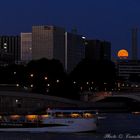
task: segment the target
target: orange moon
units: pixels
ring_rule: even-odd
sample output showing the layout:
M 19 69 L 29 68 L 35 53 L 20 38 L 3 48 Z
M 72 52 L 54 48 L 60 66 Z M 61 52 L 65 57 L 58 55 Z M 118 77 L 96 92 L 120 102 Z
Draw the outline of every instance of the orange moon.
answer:
M 119 50 L 117 56 L 121 58 L 127 58 L 128 56 L 128 51 L 124 49 L 120 49 L 122 50 Z

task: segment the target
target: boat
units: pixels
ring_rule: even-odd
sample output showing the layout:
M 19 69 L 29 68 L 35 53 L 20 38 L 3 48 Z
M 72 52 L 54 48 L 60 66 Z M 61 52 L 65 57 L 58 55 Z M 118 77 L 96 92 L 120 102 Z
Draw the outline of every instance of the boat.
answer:
M 96 131 L 97 127 L 97 117 L 96 112 L 92 110 L 78 109 L 52 109 L 48 108 L 45 112 L 44 114 L 38 114 L 18 115 L 17 114 L 11 115 L 1 115 L 0 118 L 0 131 L 11 131 L 26 132 L 24 131 L 31 132 L 56 132 L 60 133 L 67 132 L 65 133 L 74 132 L 79 132 Z

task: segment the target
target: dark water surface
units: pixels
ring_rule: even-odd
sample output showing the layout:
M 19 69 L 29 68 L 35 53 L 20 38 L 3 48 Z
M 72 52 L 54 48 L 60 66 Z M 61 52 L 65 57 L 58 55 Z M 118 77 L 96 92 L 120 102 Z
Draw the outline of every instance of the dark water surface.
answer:
M 106 140 L 110 139 L 115 140 L 113 139 L 124 140 L 126 139 L 131 140 L 140 140 L 140 115 L 136 115 L 129 113 L 103 113 L 105 114 L 101 114 L 99 118 L 99 125 L 97 131 L 98 132 L 84 133 L 80 133 L 66 134 L 60 133 L 62 134 L 50 133 L 29 133 L 5 132 L 0 132 L 0 140 Z

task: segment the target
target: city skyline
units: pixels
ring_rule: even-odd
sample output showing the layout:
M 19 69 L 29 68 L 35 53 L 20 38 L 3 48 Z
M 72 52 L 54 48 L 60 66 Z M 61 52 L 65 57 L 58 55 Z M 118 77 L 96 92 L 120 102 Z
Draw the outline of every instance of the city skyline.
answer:
M 1 35 L 11 35 L 9 34 L 16 35 L 21 33 L 19 32 L 31 32 L 31 27 L 34 25 L 54 25 L 65 28 L 69 31 L 73 29 L 73 28 L 77 28 L 78 34 L 84 35 L 88 38 L 93 39 L 106 40 L 112 42 L 112 55 L 116 57 L 117 53 L 120 49 L 127 49 L 130 54 L 131 48 L 131 29 L 135 27 L 140 27 L 140 23 L 139 16 L 140 11 L 139 7 L 140 1 L 138 0 L 133 1 L 131 0 L 113 0 L 115 1 L 109 0 L 105 0 L 107 1 L 101 0 L 81 0 L 73 1 L 75 0 L 68 1 L 62 0 L 58 1 L 52 0 L 42 0 L 41 2 L 36 0 L 22 1 L 15 0 L 13 1 L 8 1 L 6 0 L 1 2 L 0 17 L 1 15 L 0 32 Z M 139 43 L 138 46 L 139 48 Z

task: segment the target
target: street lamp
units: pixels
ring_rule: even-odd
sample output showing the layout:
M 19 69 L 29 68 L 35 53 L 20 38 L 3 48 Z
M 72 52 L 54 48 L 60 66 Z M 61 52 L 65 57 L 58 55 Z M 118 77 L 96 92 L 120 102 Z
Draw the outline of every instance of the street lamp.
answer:
M 31 74 L 30 73 L 30 77 L 33 77 L 35 75 Z
M 31 84 L 30 87 L 33 88 L 33 84 Z
M 48 79 L 46 75 L 44 78 L 46 81 Z
M 19 84 L 16 84 L 17 87 L 19 87 Z

